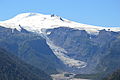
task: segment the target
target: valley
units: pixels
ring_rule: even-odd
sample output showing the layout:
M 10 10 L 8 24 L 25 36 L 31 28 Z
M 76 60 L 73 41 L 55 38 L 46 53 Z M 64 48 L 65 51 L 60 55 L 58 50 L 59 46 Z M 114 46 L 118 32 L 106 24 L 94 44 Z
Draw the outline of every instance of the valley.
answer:
M 16 68 L 21 75 L 22 72 L 18 70 L 20 69 L 22 70 L 19 66 L 23 67 L 26 71 L 29 65 L 31 65 L 30 69 L 34 68 L 35 68 L 35 73 L 33 69 L 31 72 L 29 68 L 25 74 L 26 74 L 30 72 L 31 74 L 29 75 L 33 75 L 39 73 L 41 76 L 42 70 L 44 74 L 43 76 L 42 74 L 43 79 L 46 79 L 46 75 L 50 80 L 52 76 L 53 80 L 90 80 L 97 79 L 102 80 L 104 76 L 105 77 L 118 69 L 120 69 L 120 28 L 118 27 L 102 27 L 83 24 L 68 20 L 56 15 L 45 15 L 37 13 L 22 13 L 24 14 L 20 14 L 13 18 L 5 21 L 1 21 L 0 24 L 0 48 L 4 50 L 6 54 L 15 56 L 15 60 L 12 60 L 14 59 L 10 56 L 10 65 L 16 60 L 17 60 L 22 63 L 20 65 L 15 62 L 12 66 L 12 70 L 9 69 L 11 71 L 16 71 Z M 1 76 L 5 75 L 9 76 L 8 73 L 5 74 L 1 74 Z M 2 51 L 0 54 L 1 60 L 2 58 Z M 23 63 L 26 64 L 25 69 L 23 65 Z M 40 70 L 41 73 L 40 73 L 36 70 Z M 5 60 L 9 61 L 5 57 Z M 9 65 L 5 64 L 2 64 L 8 66 L 9 66 Z M 2 72 L 3 73 L 4 72 L 4 68 Z M 5 67 L 5 69 L 8 69 L 8 68 Z M 4 63 L 4 61 L 0 63 Z M 29 80 L 29 78 L 25 79 Z M 33 71 L 34 74 L 32 74 Z M 27 77 L 26 75 L 25 78 Z
M 89 80 L 91 79 L 86 79 L 74 78 L 74 75 L 76 74 L 68 73 L 65 72 L 60 74 L 55 74 L 51 75 L 53 79 L 54 80 Z M 69 74 L 71 75 L 68 76 L 64 76 L 68 74 Z

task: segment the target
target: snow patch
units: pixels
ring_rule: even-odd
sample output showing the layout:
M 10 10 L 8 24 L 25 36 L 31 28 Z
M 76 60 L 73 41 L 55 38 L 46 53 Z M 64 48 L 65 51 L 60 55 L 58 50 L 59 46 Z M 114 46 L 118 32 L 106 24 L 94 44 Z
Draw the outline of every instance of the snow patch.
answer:
M 55 45 L 53 43 L 46 35 L 48 34 L 44 32 L 46 31 L 43 32 L 43 37 L 46 39 L 47 43 L 57 57 L 66 65 L 70 67 L 81 68 L 83 68 L 87 66 L 87 63 L 83 62 L 84 61 L 76 60 L 75 59 L 68 57 L 70 56 L 68 56 L 64 54 L 68 52 L 62 48 Z
M 48 43 L 48 44 L 53 51 L 56 56 L 62 61 L 64 61 L 62 62 L 70 67 L 82 68 L 86 67 L 87 64 L 85 62 L 77 60 L 71 58 L 66 55 L 65 56 L 66 51 L 64 49 L 54 45 L 50 43 Z

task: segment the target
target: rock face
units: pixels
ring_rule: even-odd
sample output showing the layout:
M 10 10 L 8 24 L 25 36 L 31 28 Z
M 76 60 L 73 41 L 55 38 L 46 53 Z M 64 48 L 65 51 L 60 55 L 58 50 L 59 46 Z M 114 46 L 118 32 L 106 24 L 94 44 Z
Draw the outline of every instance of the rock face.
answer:
M 53 73 L 57 73 L 57 69 L 58 69 L 62 68 L 62 64 L 63 65 L 61 61 L 57 58 L 47 44 L 45 39 L 44 39 L 39 35 L 28 32 L 24 30 L 24 32 L 20 32 L 15 29 L 11 29 L 2 27 L 0 27 L 0 47 L 1 47 L 9 51 L 20 58 L 21 59 L 30 64 L 44 71 L 49 74 Z
M 109 55 L 108 51 L 110 47 L 111 42 L 115 40 L 115 38 L 116 40 L 119 34 L 119 32 L 115 32 L 103 30 L 100 30 L 98 35 L 93 35 L 89 34 L 84 30 L 79 30 L 71 28 L 65 27 L 61 27 L 59 28 L 55 28 L 52 30 L 47 30 L 52 32 L 47 36 L 49 37 L 51 41 L 53 41 L 55 45 L 60 46 L 60 47 L 65 49 L 67 51 L 66 55 L 68 55 L 68 56 L 78 60 L 83 60 L 81 61 L 87 62 L 87 67 L 86 67 L 80 70 L 83 71 L 86 73 L 89 73 L 90 71 L 90 73 L 95 71 L 96 67 L 100 62 L 101 58 L 108 54 Z
M 11 54 L 5 50 L 0 48 L 0 80 L 51 80 L 53 79 L 42 71 L 28 64 L 27 64 L 19 59 L 17 59 L 19 58 Z
M 120 37 L 117 38 L 117 39 L 111 42 L 110 47 L 108 51 L 105 52 L 109 54 L 105 55 L 102 59 L 101 57 L 100 63 L 101 64 L 99 64 L 97 69 L 101 71 L 104 70 L 107 72 L 105 73 L 111 73 L 111 72 L 116 70 L 120 68 Z
M 120 33 L 120 29 L 118 26 L 117 28 L 113 27 L 101 27 L 83 24 L 75 22 L 53 15 L 47 15 L 32 13 L 25 13 L 17 16 L 11 19 L 5 21 L 1 21 L 0 24 L 0 46 L 14 55 L 18 56 L 19 58 L 35 67 L 36 67 L 44 71 L 48 74 L 58 73 L 58 71 L 60 72 L 65 71 L 72 72 L 80 74 L 85 73 L 83 74 L 97 73 L 101 72 L 102 73 L 108 73 L 114 71 L 115 69 L 120 67 L 120 53 L 119 49 L 120 47 L 119 42 L 120 44 L 120 37 L 119 39 Z
M 81 30 L 65 27 L 58 27 L 60 28 L 49 29 L 45 30 L 45 34 L 43 33 L 47 37 L 53 42 L 53 44 L 65 50 L 66 52 L 60 55 L 59 54 L 60 51 L 58 47 L 58 50 L 57 48 L 58 54 L 61 58 L 61 55 L 65 55 L 68 57 L 66 58 L 62 57 L 61 59 L 65 60 L 67 59 L 69 60 L 75 62 L 71 65 L 79 63 L 75 60 L 79 60 L 84 62 L 88 64 L 84 68 L 76 69 L 78 68 L 73 68 L 67 69 L 70 71 L 82 73 L 97 73 L 97 72 L 106 70 L 106 67 L 110 66 L 112 65 L 108 64 L 109 65 L 105 66 L 104 62 L 108 63 L 110 63 L 110 60 L 109 59 L 114 60 L 116 57 L 120 58 L 117 55 L 114 59 L 112 57 L 114 54 L 112 56 L 111 53 L 111 49 L 116 43 L 114 42 L 119 41 L 120 41 L 118 37 L 120 36 L 119 32 L 108 31 L 104 30 L 100 30 L 98 35 L 95 35 L 87 33 L 85 30 Z M 43 40 L 43 35 L 34 33 L 28 31 L 23 28 L 22 29 L 21 31 L 15 30 L 17 29 L 12 29 L 1 27 L 0 28 L 0 46 L 13 53 L 26 62 L 34 66 L 43 70 L 49 74 L 56 73 L 57 73 L 57 70 L 63 70 L 63 66 L 65 66 L 62 62 L 62 61 L 58 59 L 58 58 L 53 52 L 53 51 L 46 41 L 45 38 Z M 120 63 L 118 62 L 120 61 L 116 61 L 116 64 Z M 110 58 L 108 57 L 106 56 L 110 56 L 111 55 L 111 56 Z M 112 71 L 112 67 L 110 70 L 111 71 Z M 118 44 L 117 49 L 119 46 Z M 109 58 L 108 61 L 107 58 Z M 107 59 L 108 62 L 106 62 Z M 70 65 L 72 63 L 71 61 Z M 118 53 L 119 55 L 119 50 Z

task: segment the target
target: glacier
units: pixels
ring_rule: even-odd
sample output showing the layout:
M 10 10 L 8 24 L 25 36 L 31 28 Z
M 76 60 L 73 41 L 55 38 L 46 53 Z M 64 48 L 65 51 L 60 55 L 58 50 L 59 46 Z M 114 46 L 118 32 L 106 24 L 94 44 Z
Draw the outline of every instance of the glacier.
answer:
M 21 30 L 20 26 L 21 26 L 25 29 L 32 32 L 36 32 L 41 33 L 41 29 L 44 29 L 42 28 L 47 29 L 56 28 L 61 26 L 62 27 L 68 27 L 77 29 L 82 30 L 86 30 L 88 33 L 93 34 L 98 34 L 99 30 L 106 29 L 104 30 L 116 31 L 120 31 L 120 28 L 118 27 L 103 27 L 90 25 L 84 24 L 79 23 L 65 19 L 55 15 L 45 15 L 37 13 L 23 13 L 21 14 L 20 14 L 11 19 L 4 21 L 0 21 L 0 25 L 5 26 L 5 27 L 15 29 L 15 28 L 20 31 Z
M 86 30 L 89 34 L 93 34 L 96 35 L 100 32 L 98 31 L 104 29 L 106 30 L 115 31 L 115 32 L 120 31 L 120 28 L 118 27 L 103 27 L 90 25 L 84 24 L 79 23 L 65 19 L 60 17 L 61 16 L 51 15 L 45 15 L 37 13 L 24 13 L 20 14 L 11 19 L 4 21 L 0 21 L 0 26 L 3 26 L 7 28 L 12 28 L 14 33 L 14 29 L 18 29 L 16 30 L 21 31 L 22 28 L 28 30 L 26 31 L 34 32 L 38 34 L 42 34 L 45 39 L 46 39 L 47 43 L 54 53 L 62 62 L 70 67 L 83 68 L 87 66 L 87 63 L 79 60 L 76 60 L 67 56 L 67 55 L 64 54 L 68 52 L 66 51 L 62 48 L 58 46 L 54 45 L 55 44 L 51 41 L 50 40 L 47 36 L 47 35 L 51 33 L 49 32 L 50 33 L 46 33 L 46 29 L 51 29 L 59 27 L 68 27 L 81 30 Z

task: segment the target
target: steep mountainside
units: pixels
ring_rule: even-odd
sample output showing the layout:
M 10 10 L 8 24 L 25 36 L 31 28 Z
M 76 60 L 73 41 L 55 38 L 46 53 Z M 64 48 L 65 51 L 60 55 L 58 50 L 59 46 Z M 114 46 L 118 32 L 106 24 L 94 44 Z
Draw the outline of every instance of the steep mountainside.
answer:
M 19 59 L 17 58 L 19 57 L 16 57 L 3 49 L 0 48 L 0 80 L 52 80 L 51 77 L 46 74 L 42 71 L 32 66 L 25 63 Z
M 110 47 L 108 50 L 108 51 L 105 52 L 109 54 L 105 55 L 102 59 L 101 57 L 100 63 L 97 68 L 98 70 L 103 71 L 103 69 L 106 73 L 110 73 L 120 68 L 120 37 L 117 38 L 117 39 L 111 42 Z
M 64 66 L 65 70 L 76 73 L 81 73 L 87 74 L 103 72 L 112 72 L 114 69 L 119 68 L 120 61 L 119 50 L 120 44 L 119 46 L 120 27 L 101 27 L 89 25 L 73 22 L 55 15 L 46 15 L 35 13 L 25 13 L 23 14 L 17 15 L 17 16 L 11 19 L 5 21 L 1 21 L 0 24 L 3 27 L 0 27 L 0 46 L 20 57 L 21 59 L 34 66 L 43 70 L 49 74 L 56 73 L 59 71 L 63 70 Z
M 47 44 L 45 40 L 46 39 L 44 39 L 39 35 L 28 32 L 24 30 L 21 31 L 23 32 L 20 32 L 15 29 L 13 30 L 8 28 L 0 27 L 0 47 L 4 48 L 12 53 L 13 53 L 19 57 L 19 58 L 32 65 L 43 70 L 47 73 L 51 74 L 52 73 L 57 73 L 56 67 L 58 69 L 60 69 L 62 67 L 62 63 L 54 54 Z
M 58 46 L 65 49 L 66 51 L 66 53 L 65 54 L 72 58 L 83 61 L 87 63 L 87 66 L 82 69 L 79 70 L 85 73 L 89 73 L 90 71 L 90 73 L 95 71 L 96 73 L 95 67 L 96 69 L 96 67 L 100 62 L 101 58 L 105 56 L 107 54 L 109 55 L 108 51 L 110 47 L 111 42 L 117 39 L 118 36 L 120 35 L 119 32 L 108 31 L 104 30 L 100 30 L 98 35 L 93 35 L 89 34 L 84 30 L 78 30 L 71 28 L 65 27 L 61 27 L 59 28 L 55 28 L 51 30 L 49 30 L 47 31 L 52 33 L 48 35 L 48 36 L 53 43 Z M 118 62 L 119 64 L 119 61 Z
M 118 70 L 116 71 L 110 75 L 103 79 L 104 80 L 120 80 L 120 70 Z

